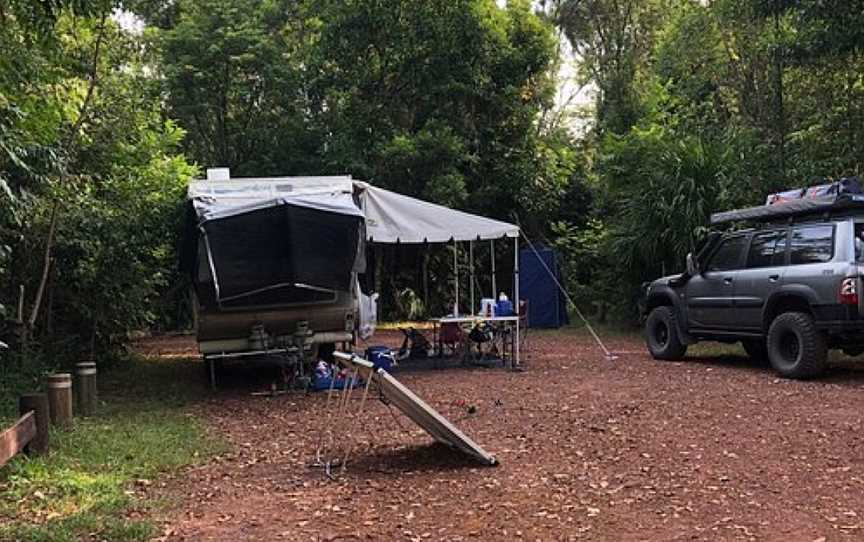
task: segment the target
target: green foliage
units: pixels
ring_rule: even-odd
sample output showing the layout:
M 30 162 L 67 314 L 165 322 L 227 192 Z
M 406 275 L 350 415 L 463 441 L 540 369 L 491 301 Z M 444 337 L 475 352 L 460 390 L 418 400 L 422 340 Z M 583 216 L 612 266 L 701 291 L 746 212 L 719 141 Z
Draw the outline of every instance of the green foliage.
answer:
M 704 141 L 692 136 L 681 135 L 656 124 L 645 128 L 635 128 L 625 137 L 608 136 L 603 148 L 605 154 L 600 167 L 609 184 L 617 219 L 611 229 L 612 243 L 610 247 L 618 256 L 625 269 L 635 271 L 640 280 L 669 269 L 680 268 L 686 253 L 694 249 L 698 238 L 705 233 L 705 225 L 711 212 L 718 208 L 726 178 L 729 159 L 726 146 Z
M 397 305 L 398 313 L 404 316 L 407 320 L 414 321 L 418 320 L 424 317 L 428 316 L 426 309 L 422 300 L 413 289 L 407 288 L 399 292 L 397 300 Z
M 388 188 L 501 219 L 517 217 L 531 238 L 544 239 L 567 255 L 570 283 L 583 300 L 630 315 L 639 281 L 678 269 L 714 210 L 760 202 L 768 192 L 862 171 L 864 90 L 860 2 L 633 0 L 546 0 L 538 12 L 529 0 L 514 0 L 501 7 L 493 0 L 278 0 L 78 1 L 6 2 L 0 15 L 0 131 L 0 313 L 14 318 L 20 287 L 25 286 L 25 313 L 30 313 L 41 281 L 46 243 L 51 263 L 31 346 L 77 355 L 79 351 L 116 349 L 133 328 L 182 325 L 185 283 L 174 267 L 184 185 L 198 165 L 231 167 L 235 175 L 349 174 Z M 404 262 L 393 256 L 380 266 L 383 303 L 401 316 L 448 306 L 450 261 L 445 252 L 419 254 L 407 272 L 396 272 Z M 582 140 L 561 122 L 554 99 L 563 38 L 576 54 L 578 79 L 594 88 L 594 111 Z M 120 5 L 141 15 L 146 25 L 142 36 L 122 30 L 109 14 Z
M 824 2 L 721 0 L 709 3 L 678 0 L 652 2 L 592 0 L 588 2 L 561 0 L 555 15 L 580 57 L 583 76 L 597 87 L 593 129 L 588 137 L 586 176 L 594 188 L 594 221 L 580 231 L 569 221 L 556 222 L 551 229 L 555 242 L 568 261 L 573 288 L 585 302 L 610 301 L 634 317 L 640 282 L 681 270 L 685 256 L 704 232 L 711 212 L 760 203 L 771 192 L 861 172 L 862 140 L 855 127 L 862 123 L 862 47 L 858 35 L 863 12 L 858 2 Z
M 521 187 L 539 174 L 537 152 L 541 143 L 533 127 L 539 111 L 551 98 L 551 86 L 546 74 L 553 60 L 554 40 L 550 27 L 531 12 L 527 2 L 509 2 L 507 10 L 498 9 L 491 0 L 473 0 L 418 2 L 407 0 L 386 4 L 364 0 L 345 2 L 319 2 L 309 5 L 309 16 L 321 24 L 309 60 L 310 94 L 317 107 L 313 122 L 324 135 L 322 159 L 325 171 L 346 171 L 386 187 L 442 203 L 495 212 L 522 204 Z
M 651 51 L 653 34 L 659 26 L 658 20 L 665 15 L 665 2 L 650 0 L 560 0 L 557 20 L 581 61 L 580 66 L 583 78 L 594 83 L 598 88 L 595 112 L 597 134 L 609 133 L 622 134 L 635 124 L 643 113 L 642 105 L 639 96 L 640 66 L 647 61 Z
M 14 318 L 22 287 L 24 320 L 35 314 L 34 326 L 26 325 L 30 358 L 49 353 L 56 364 L 82 355 L 116 350 L 134 328 L 184 325 L 185 281 L 175 270 L 183 189 L 195 171 L 189 163 L 229 166 L 237 176 L 345 173 L 434 201 L 508 219 L 516 213 L 541 229 L 540 217 L 558 213 L 562 200 L 571 196 L 572 178 L 583 162 L 565 130 L 544 130 L 538 117 L 552 107 L 557 46 L 552 24 L 534 13 L 528 0 L 514 1 L 502 9 L 492 0 L 371 2 L 367 0 L 310 2 L 232 0 L 46 2 L 29 11 L 26 2 L 9 2 L 1 11 L 0 45 L 11 54 L 0 57 L 0 311 Z M 147 25 L 142 35 L 123 30 L 111 14 L 118 5 L 142 14 Z M 447 288 L 443 259 L 431 262 L 435 286 Z M 397 302 L 402 287 L 393 284 L 387 300 Z M 405 301 L 406 311 L 416 312 L 416 303 Z
M 263 3 L 250 0 L 177 1 L 177 16 L 174 26 L 154 35 L 162 57 L 160 67 L 163 73 L 170 115 L 191 133 L 184 146 L 191 157 L 202 165 L 231 167 L 236 176 L 275 175 L 293 171 L 311 172 L 307 161 L 314 155 L 314 146 L 305 141 L 304 119 L 307 103 L 301 83 L 301 61 L 291 40 L 295 38 L 287 27 L 293 10 L 291 2 L 276 1 Z
M 177 280 L 175 249 L 184 186 L 195 170 L 176 152 L 184 132 L 163 117 L 149 67 L 151 60 L 138 37 L 124 32 L 107 15 L 112 7 L 98 3 L 73 11 L 58 3 L 48 40 L 12 14 L 0 31 L 0 39 L 12 45 L 13 55 L 0 62 L 0 128 L 5 154 L 0 151 L 0 178 L 7 188 L 0 207 L 0 254 L 9 258 L 0 262 L 0 290 L 6 303 L 6 316 L 17 318 L 16 304 L 22 303 L 25 322 L 35 310 L 38 317 L 30 334 L 29 348 L 55 354 L 54 363 L 77 357 L 80 351 L 100 353 L 124 340 L 127 332 L 152 325 L 163 313 L 164 292 Z M 46 247 L 50 261 L 39 310 L 34 309 L 45 266 Z
M 596 319 L 602 323 L 606 321 L 610 308 L 614 309 L 623 305 L 621 286 L 623 282 L 617 274 L 607 272 L 617 264 L 610 256 L 613 252 L 610 248 L 610 230 L 600 219 L 592 218 L 579 228 L 564 220 L 551 223 L 552 246 L 561 256 L 560 263 L 565 287 L 571 296 L 583 310 L 593 308 Z

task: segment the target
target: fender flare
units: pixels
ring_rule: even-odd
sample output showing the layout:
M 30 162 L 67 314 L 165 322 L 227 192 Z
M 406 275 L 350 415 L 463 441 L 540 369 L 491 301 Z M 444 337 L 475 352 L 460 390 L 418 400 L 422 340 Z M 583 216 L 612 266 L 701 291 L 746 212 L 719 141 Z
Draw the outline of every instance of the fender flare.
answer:
M 767 327 L 767 319 L 778 303 L 780 303 L 785 299 L 794 298 L 802 301 L 811 307 L 817 304 L 819 299 L 817 294 L 811 287 L 801 284 L 783 285 L 772 293 L 763 307 L 762 316 L 763 327 Z

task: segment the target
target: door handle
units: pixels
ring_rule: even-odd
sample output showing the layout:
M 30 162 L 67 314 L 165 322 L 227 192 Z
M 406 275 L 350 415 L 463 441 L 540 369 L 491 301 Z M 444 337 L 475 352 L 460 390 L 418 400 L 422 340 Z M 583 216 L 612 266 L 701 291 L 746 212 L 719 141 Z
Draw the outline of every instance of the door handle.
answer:
M 723 279 L 724 283 L 728 285 L 731 285 L 733 281 L 733 278 L 731 277 L 727 277 Z
M 779 274 L 772 274 L 774 275 L 769 275 L 769 278 L 768 276 L 770 282 L 777 282 L 779 279 Z

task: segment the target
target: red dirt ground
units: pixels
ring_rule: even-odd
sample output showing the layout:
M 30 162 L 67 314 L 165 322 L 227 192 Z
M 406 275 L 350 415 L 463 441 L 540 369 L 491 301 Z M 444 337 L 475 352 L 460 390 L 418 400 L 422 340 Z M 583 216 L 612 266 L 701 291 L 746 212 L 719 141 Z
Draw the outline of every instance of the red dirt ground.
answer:
M 315 540 L 856 540 L 864 538 L 864 439 L 862 432 L 864 370 L 853 365 L 833 367 L 826 378 L 810 382 L 787 381 L 742 357 L 731 356 L 674 363 L 651 361 L 638 338 L 617 337 L 610 341 L 614 351 L 630 352 L 614 361 L 605 360 L 584 333 L 537 333 L 531 338 L 533 355 L 528 372 L 517 373 L 496 369 L 455 369 L 405 372 L 396 376 L 500 460 L 499 467 L 483 468 L 438 445 L 399 414 L 396 419 L 380 401 L 369 402 L 364 424 L 356 423 L 352 432 L 357 442 L 346 473 L 333 482 L 311 464 L 324 417 L 325 395 L 252 397 L 247 389 L 219 392 L 194 412 L 228 440 L 232 451 L 166 482 L 165 496 L 181 496 L 182 507 L 170 515 L 162 541 Z M 192 352 L 191 338 L 148 342 L 149 355 Z M 476 413 L 469 416 L 466 405 L 475 405 Z

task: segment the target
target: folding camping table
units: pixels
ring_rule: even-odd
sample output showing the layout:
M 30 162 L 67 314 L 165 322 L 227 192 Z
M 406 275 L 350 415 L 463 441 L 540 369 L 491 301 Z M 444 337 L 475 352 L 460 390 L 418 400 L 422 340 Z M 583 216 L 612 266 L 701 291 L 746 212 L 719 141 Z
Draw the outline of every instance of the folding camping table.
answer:
M 430 321 L 433 325 L 433 340 L 439 356 L 443 355 L 443 347 L 441 339 L 441 330 L 444 325 L 451 324 L 462 326 L 466 324 L 475 324 L 481 322 L 503 325 L 508 331 L 511 337 L 518 342 L 519 338 L 515 336 L 518 331 L 517 324 L 519 322 L 520 316 L 466 316 L 452 317 L 454 316 L 430 319 Z M 506 353 L 506 349 L 502 347 L 502 358 L 506 367 L 513 367 L 513 359 L 507 359 Z M 467 336 L 467 332 L 465 335 L 467 341 Z

